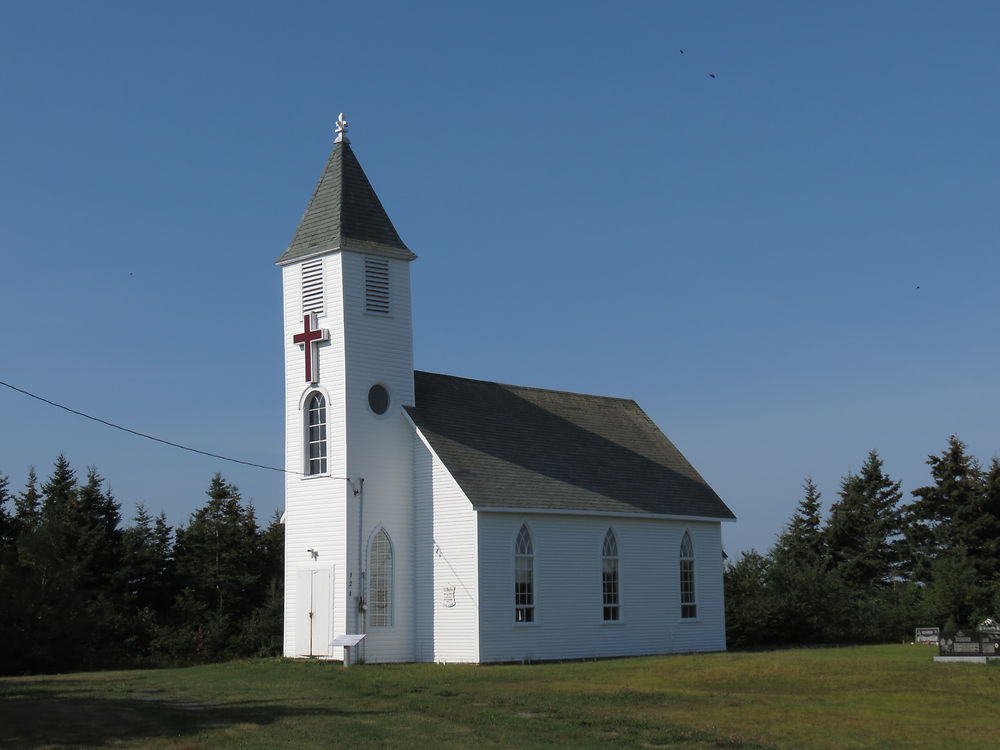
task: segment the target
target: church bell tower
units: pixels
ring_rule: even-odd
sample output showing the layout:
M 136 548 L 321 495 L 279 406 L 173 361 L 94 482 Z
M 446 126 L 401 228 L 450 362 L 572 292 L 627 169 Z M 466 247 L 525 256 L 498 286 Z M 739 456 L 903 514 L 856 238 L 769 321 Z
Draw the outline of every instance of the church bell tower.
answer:
M 366 633 L 361 649 L 352 649 L 351 657 L 374 661 L 408 661 L 413 659 L 413 546 L 414 542 L 413 435 L 402 410 L 414 402 L 409 263 L 416 257 L 402 242 L 350 146 L 345 119 L 339 115 L 333 149 L 290 244 L 277 261 L 282 270 L 285 379 L 285 580 L 284 655 L 342 658 L 342 649 L 328 645 L 333 638 L 348 633 Z

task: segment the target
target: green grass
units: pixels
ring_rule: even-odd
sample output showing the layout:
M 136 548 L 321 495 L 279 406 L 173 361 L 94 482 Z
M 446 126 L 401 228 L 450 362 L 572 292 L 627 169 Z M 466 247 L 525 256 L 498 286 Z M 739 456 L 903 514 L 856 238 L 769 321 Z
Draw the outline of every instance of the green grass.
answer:
M 551 748 L 819 748 L 990 749 L 1000 748 L 1000 666 L 933 664 L 933 649 L 917 645 L 654 657 L 548 665 L 490 667 L 425 665 L 358 666 L 345 671 L 336 663 L 260 660 L 176 669 L 0 679 L 0 745 L 1 749 L 97 747 L 201 750 L 211 748 Z

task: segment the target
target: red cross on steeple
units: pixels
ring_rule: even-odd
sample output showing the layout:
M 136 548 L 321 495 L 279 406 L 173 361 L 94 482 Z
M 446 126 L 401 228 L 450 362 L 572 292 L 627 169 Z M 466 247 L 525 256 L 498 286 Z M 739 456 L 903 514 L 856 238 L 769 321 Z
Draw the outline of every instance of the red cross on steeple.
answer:
M 318 382 L 318 371 L 313 365 L 313 347 L 315 342 L 328 340 L 329 334 L 327 329 L 316 329 L 316 313 L 306 313 L 304 317 L 304 332 L 293 336 L 293 343 L 302 345 L 305 353 L 305 380 L 311 383 Z

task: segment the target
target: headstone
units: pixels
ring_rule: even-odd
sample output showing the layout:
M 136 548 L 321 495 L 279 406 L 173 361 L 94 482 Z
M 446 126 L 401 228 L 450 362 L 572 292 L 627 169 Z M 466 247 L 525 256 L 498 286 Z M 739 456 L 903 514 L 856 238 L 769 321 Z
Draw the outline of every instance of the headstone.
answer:
M 956 656 L 995 657 L 1000 656 L 1000 626 L 992 620 L 987 620 L 980 624 L 972 635 L 960 630 L 952 635 L 940 639 L 939 652 L 941 656 Z
M 939 645 L 940 628 L 936 627 L 924 627 L 915 629 L 914 643 L 919 644 L 924 644 Z
M 988 633 L 1000 635 L 1000 623 L 991 618 L 988 618 L 977 625 L 976 631 L 979 633 Z

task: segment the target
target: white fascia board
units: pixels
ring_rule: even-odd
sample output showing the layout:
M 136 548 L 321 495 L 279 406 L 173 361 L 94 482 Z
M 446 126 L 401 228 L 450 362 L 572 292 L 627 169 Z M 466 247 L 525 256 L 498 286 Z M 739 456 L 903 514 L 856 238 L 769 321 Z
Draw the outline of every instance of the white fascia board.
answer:
M 523 508 L 480 506 L 473 504 L 474 511 L 482 512 L 561 515 L 580 516 L 596 516 L 630 518 L 639 518 L 684 521 L 717 522 L 735 522 L 736 519 L 726 518 L 643 513 L 637 512 L 609 511 L 575 510 L 537 508 Z
M 305 255 L 299 256 L 283 261 L 275 261 L 275 266 L 284 267 L 303 262 L 340 251 L 342 249 L 339 245 L 316 250 Z

